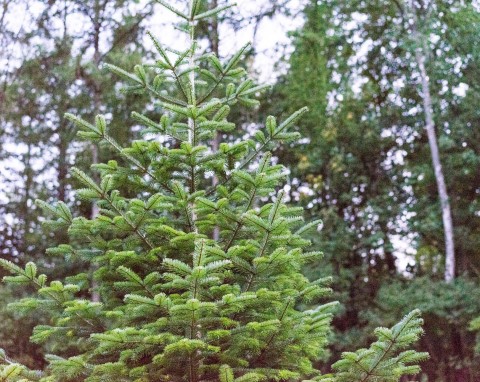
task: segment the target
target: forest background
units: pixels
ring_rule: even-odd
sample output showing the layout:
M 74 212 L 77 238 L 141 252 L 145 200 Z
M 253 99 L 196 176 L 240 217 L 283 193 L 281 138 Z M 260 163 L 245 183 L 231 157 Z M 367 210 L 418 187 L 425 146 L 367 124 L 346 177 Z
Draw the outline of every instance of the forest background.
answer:
M 335 330 L 328 358 L 336 359 L 343 350 L 368 344 L 374 326 L 391 326 L 397 318 L 417 307 L 422 310 L 426 326 L 418 349 L 431 353 L 417 381 L 480 381 L 479 357 L 475 349 L 475 318 L 480 315 L 480 109 L 480 6 L 476 1 L 314 0 L 241 1 L 236 12 L 201 24 L 202 43 L 226 58 L 247 39 L 254 41 L 244 63 L 254 77 L 272 82 L 271 90 L 264 95 L 261 108 L 237 113 L 233 120 L 243 128 L 237 139 L 247 136 L 252 123 L 270 114 L 285 116 L 306 105 L 311 111 L 297 126 L 305 139 L 274 154 L 289 167 L 288 199 L 305 207 L 309 219 L 322 218 L 323 229 L 311 235 L 316 247 L 326 253 L 324 259 L 305 270 L 313 277 L 334 274 L 334 297 L 342 303 L 333 323 Z M 62 116 L 66 111 L 91 120 L 99 111 L 109 117 L 115 138 L 122 144 L 136 139 L 139 130 L 128 111 L 145 103 L 145 96 L 119 93 L 119 79 L 102 69 L 102 64 L 111 62 L 129 69 L 153 52 L 144 37 L 146 30 L 152 30 L 159 38 L 174 41 L 176 32 L 164 32 L 163 25 L 169 21 L 153 1 L 117 0 L 60 1 L 4 0 L 0 1 L 0 257 L 23 264 L 32 259 L 56 277 L 69 273 L 69 267 L 82 267 L 74 259 L 68 264 L 52 255 L 45 255 L 45 249 L 63 239 L 42 228 L 42 214 L 32 202 L 36 199 L 65 201 L 79 215 L 92 215 L 92 206 L 72 200 L 75 183 L 68 172 L 72 165 L 87 171 L 90 164 L 117 156 L 107 148 L 90 146 L 77 140 L 74 126 Z M 24 318 L 18 309 L 5 307 L 21 293 L 1 284 L 0 344 L 11 357 L 32 367 L 42 367 L 42 351 L 28 342 L 33 327 L 44 318 Z M 451 216 L 455 272 L 450 274 L 444 207 L 439 196 L 438 176 L 432 164 L 431 145 L 426 128 L 430 122 L 435 130 Z M 222 0 L 208 0 L 212 8 L 222 4 Z

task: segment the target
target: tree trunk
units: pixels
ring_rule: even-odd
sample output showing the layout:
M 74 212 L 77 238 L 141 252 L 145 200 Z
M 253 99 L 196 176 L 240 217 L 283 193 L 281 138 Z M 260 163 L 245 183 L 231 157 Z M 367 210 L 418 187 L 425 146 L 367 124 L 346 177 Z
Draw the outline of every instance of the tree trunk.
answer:
M 218 19 L 218 15 L 215 15 L 211 20 L 208 30 L 208 38 L 211 52 L 215 54 L 219 58 L 219 42 Z M 221 141 L 221 136 L 219 132 L 217 132 L 213 140 L 212 144 L 212 148 L 213 152 L 217 152 Z M 218 226 L 215 226 L 213 232 L 213 240 L 219 241 L 220 237 L 220 230 Z M 217 8 L 218 4 L 218 0 L 212 0 L 209 8 L 213 9 Z M 216 186 L 218 183 L 218 177 L 214 174 L 212 181 L 212 186 Z
M 94 53 L 93 58 L 95 66 L 95 69 L 99 69 L 101 58 L 99 45 L 101 29 L 101 6 L 99 0 L 95 2 L 94 26 L 93 24 L 94 30 L 93 40 L 94 46 Z M 94 115 L 98 114 L 100 110 L 101 98 L 101 93 L 100 84 L 94 80 L 92 81 L 93 89 Z M 94 302 L 100 302 L 101 298 L 98 289 L 98 284 L 94 278 L 93 274 L 97 268 L 95 265 L 91 265 L 92 279 L 92 289 L 91 300 Z M 92 165 L 99 163 L 99 152 L 97 144 L 92 144 L 91 148 L 92 158 Z M 91 219 L 95 219 L 99 213 L 98 205 L 94 202 L 91 207 Z M 97 174 L 93 174 L 93 178 L 99 183 L 99 178 Z
M 413 33 L 417 46 L 415 52 L 415 58 L 420 74 L 422 90 L 422 97 L 425 121 L 425 128 L 427 133 L 431 154 L 433 167 L 441 206 L 444 231 L 446 259 L 445 262 L 445 273 L 444 278 L 446 282 L 451 282 L 455 276 L 455 263 L 454 240 L 453 227 L 450 204 L 445 180 L 442 168 L 434 123 L 432 101 L 430 90 L 429 79 L 425 67 L 425 55 L 422 41 L 416 26 L 416 20 L 414 16 Z
M 60 131 L 59 138 L 59 152 L 58 169 L 57 174 L 58 188 L 57 197 L 59 201 L 66 202 L 66 190 L 68 169 L 67 150 L 67 143 L 64 138 L 65 137 L 60 136 L 61 132 Z M 66 129 L 62 123 L 61 128 L 64 132 Z

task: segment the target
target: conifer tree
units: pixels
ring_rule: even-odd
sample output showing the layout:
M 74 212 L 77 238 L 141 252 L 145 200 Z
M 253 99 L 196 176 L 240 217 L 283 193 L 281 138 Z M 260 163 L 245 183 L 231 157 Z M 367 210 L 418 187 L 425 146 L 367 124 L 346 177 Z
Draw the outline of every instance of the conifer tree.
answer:
M 107 68 L 130 82 L 125 91 L 147 92 L 154 96 L 164 114 L 158 122 L 141 113 L 133 112 L 132 117 L 142 126 L 145 139 L 133 142 L 129 148 L 122 148 L 109 133 L 106 118 L 99 114 L 93 124 L 72 115 L 65 115 L 78 126 L 82 138 L 108 145 L 121 154 L 123 159 L 92 166 L 100 175 L 100 181 L 76 168 L 71 173 L 86 187 L 76 192 L 80 199 L 98 204 L 99 214 L 91 219 L 74 217 L 64 202 L 52 205 L 39 201 L 38 205 L 53 217 L 49 225 L 68 230 L 69 242 L 50 249 L 50 253 L 83 260 L 96 268 L 93 284 L 85 274 L 74 275 L 63 281 L 48 281 L 33 262 L 21 267 L 4 259 L 1 264 L 14 275 L 5 277 L 6 282 L 30 285 L 38 289 L 38 297 L 25 299 L 16 304 L 17 310 L 45 309 L 51 316 L 50 324 L 35 327 L 31 341 L 44 344 L 51 352 L 48 369 L 40 372 L 29 370 L 0 353 L 2 363 L 0 379 L 7 381 L 223 381 L 299 381 L 307 378 L 328 381 L 398 381 L 401 375 L 419 372 L 417 364 L 426 354 L 403 350 L 417 340 L 422 330 L 418 311 L 414 311 L 392 329 L 377 328 L 378 341 L 369 348 L 346 354 L 334 367 L 336 374 L 322 376 L 312 365 L 323 352 L 335 303 L 319 304 L 328 292 L 329 279 L 310 280 L 302 274 L 303 265 L 322 254 L 309 249 L 310 242 L 302 237 L 308 230 L 316 228 L 319 222 L 303 223 L 302 209 L 286 205 L 280 187 L 286 170 L 273 162 L 269 151 L 278 144 L 300 138 L 291 129 L 307 110 L 302 108 L 280 123 L 272 116 L 246 140 L 221 144 L 213 151 L 212 141 L 217 133 L 224 134 L 237 127 L 226 119 L 234 104 L 258 105 L 254 97 L 265 87 L 255 85 L 237 65 L 247 45 L 223 64 L 215 55 L 201 53 L 195 39 L 195 23 L 223 11 L 228 5 L 202 12 L 200 0 L 191 0 L 186 12 L 163 1 L 157 1 L 184 21 L 179 27 L 190 37 L 185 50 L 163 48 L 156 38 L 150 35 L 159 57 L 154 64 L 136 65 L 133 74 L 110 64 Z M 178 97 L 163 91 L 177 87 Z M 91 293 L 98 293 L 100 302 L 90 300 Z M 212 98 L 223 88 L 223 98 Z M 119 189 L 129 189 L 129 197 L 122 194 Z M 212 187 L 212 176 L 218 179 Z M 212 239 L 218 229 L 218 240 Z

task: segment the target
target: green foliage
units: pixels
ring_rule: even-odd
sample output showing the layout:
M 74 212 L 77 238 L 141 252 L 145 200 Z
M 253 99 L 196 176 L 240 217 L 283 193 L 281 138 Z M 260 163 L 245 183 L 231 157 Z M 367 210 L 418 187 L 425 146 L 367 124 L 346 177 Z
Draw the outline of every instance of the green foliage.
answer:
M 16 285 L 8 286 L 2 285 L 0 292 L 0 298 L 2 302 L 0 309 L 0 314 L 2 318 L 0 336 L 0 344 L 6 354 L 17 362 L 31 368 L 39 368 L 45 365 L 40 347 L 30 342 L 29 337 L 35 325 L 42 323 L 37 314 L 34 318 L 31 314 L 33 309 L 38 308 L 36 299 L 26 299 L 27 292 L 20 293 Z M 18 305 L 24 305 L 19 307 Z
M 367 345 L 373 326 L 391 326 L 396 318 L 418 307 L 424 312 L 426 333 L 417 348 L 431 353 L 431 359 L 423 364 L 423 378 L 438 381 L 478 380 L 478 356 L 474 355 L 473 334 L 467 331 L 469 321 L 478 315 L 478 275 L 479 248 L 478 189 L 480 148 L 478 130 L 472 127 L 478 125 L 478 55 L 474 46 L 478 32 L 478 11 L 472 2 L 458 3 L 451 1 L 404 2 L 380 1 L 371 2 L 307 1 L 304 26 L 293 34 L 294 51 L 288 61 L 288 73 L 280 79 L 270 99 L 269 113 L 289 112 L 302 104 L 312 109 L 298 129 L 306 139 L 275 151 L 282 163 L 287 163 L 290 170 L 290 197 L 306 206 L 306 213 L 324 220 L 323 230 L 312 238 L 316 246 L 326 254 L 325 258 L 306 269 L 307 274 L 335 274 L 334 290 L 343 307 L 333 323 L 336 329 L 330 350 L 332 359 L 355 344 Z M 444 272 L 444 236 L 436 183 L 426 135 L 411 30 L 411 16 L 403 10 L 407 6 L 414 8 L 425 45 L 427 69 L 434 105 L 434 115 L 453 216 L 456 242 L 455 249 L 459 279 L 450 287 L 438 281 Z M 411 257 L 393 244 L 400 242 L 416 252 L 406 270 L 409 274 L 407 280 L 398 272 L 396 258 Z M 456 90 L 469 85 L 464 95 Z
M 480 317 L 476 317 L 478 318 L 473 319 L 470 323 L 469 329 L 473 331 L 478 332 L 480 331 Z M 480 353 L 480 341 L 478 335 L 477 336 L 477 342 L 475 350 L 478 353 Z
M 342 307 L 333 324 L 337 331 L 330 347 L 331 359 L 335 359 L 344 351 L 358 345 L 360 332 L 364 339 L 367 335 L 362 314 L 372 306 L 380 286 L 394 277 L 397 271 L 392 236 L 407 233 L 398 224 L 406 194 L 398 181 L 401 177 L 401 166 L 393 166 L 390 159 L 396 150 L 395 134 L 384 134 L 390 121 L 382 119 L 383 108 L 378 88 L 372 78 L 363 86 L 360 93 L 353 92 L 352 88 L 357 85 L 357 71 L 360 65 L 351 64 L 359 48 L 354 46 L 356 39 L 351 31 L 343 26 L 350 23 L 357 25 L 351 14 L 358 8 L 339 1 L 309 1 L 304 10 L 305 24 L 293 34 L 292 40 L 295 50 L 289 58 L 289 71 L 279 81 L 272 96 L 270 109 L 280 113 L 291 111 L 303 104 L 311 109 L 298 128 L 304 139 L 279 149 L 276 153 L 290 169 L 290 197 L 304 206 L 307 216 L 323 220 L 323 229 L 309 235 L 318 249 L 325 253 L 325 258 L 316 261 L 304 271 L 310 276 L 333 275 L 335 280 L 334 292 Z M 357 27 L 368 28 L 376 16 L 366 12 L 362 17 L 370 17 Z
M 431 52 L 428 57 L 427 68 L 432 90 L 435 118 L 442 157 L 442 165 L 446 178 L 454 225 L 456 263 L 459 275 L 478 278 L 478 268 L 480 259 L 478 255 L 480 224 L 478 217 L 478 182 L 480 158 L 480 151 L 478 129 L 471 128 L 478 123 L 477 107 L 479 100 L 478 92 L 474 90 L 479 86 L 478 77 L 479 58 L 473 43 L 479 31 L 480 14 L 473 3 L 468 2 L 456 8 L 445 2 L 434 2 L 435 12 L 429 12 L 423 6 L 417 9 L 418 17 L 425 15 L 422 31 L 425 35 L 433 33 L 438 36 L 438 40 L 427 45 L 427 49 Z M 415 203 L 411 203 L 409 207 L 415 214 L 415 219 L 411 219 L 412 229 L 418 232 L 418 248 L 427 256 L 419 261 L 417 273 L 422 275 L 429 274 L 435 276 L 443 271 L 442 267 L 432 267 L 428 257 L 432 255 L 441 260 L 443 256 L 442 247 L 444 243 L 438 210 L 439 210 L 433 170 L 428 164 L 429 156 L 428 146 L 424 144 L 423 126 L 413 123 L 420 137 L 408 150 L 408 169 L 413 174 L 408 182 L 416 196 Z M 470 88 L 463 95 L 455 90 L 466 85 Z M 402 95 L 416 88 L 414 82 Z
M 428 353 L 411 350 L 405 350 L 414 344 L 423 333 L 422 325 L 423 321 L 420 317 L 420 310 L 415 310 L 407 314 L 404 318 L 390 329 L 380 327 L 375 330 L 376 341 L 368 348 L 359 349 L 355 352 L 343 352 L 341 360 L 332 365 L 336 373 L 323 376 L 313 379 L 317 381 L 334 382 L 348 382 L 399 381 L 402 376 L 419 374 L 420 369 L 417 364 L 428 358 Z
M 2 199 L 0 203 L 0 256 L 22 266 L 32 260 L 50 277 L 61 279 L 72 272 L 88 271 L 88 266 L 70 249 L 67 262 L 62 258 L 66 249 L 45 251 L 48 247 L 68 240 L 64 223 L 52 221 L 50 225 L 41 226 L 43 210 L 34 204 L 36 198 L 51 202 L 56 199 L 66 203 L 75 215 L 90 216 L 91 204 L 75 202 L 72 189 L 77 186 L 68 175 L 72 163 L 84 170 L 89 168 L 94 156 L 91 142 L 74 142 L 77 128 L 63 116 L 66 111 L 91 119 L 98 111 L 97 104 L 108 117 L 117 141 L 123 143 L 130 140 L 135 134 L 132 128 L 135 122 L 126 123 L 130 109 L 146 99 L 136 94 L 125 95 L 117 92 L 119 78 L 99 68 L 98 61 L 115 61 L 118 65 L 139 63 L 143 50 L 140 39 L 143 24 L 151 12 L 149 2 L 144 2 L 145 8 L 135 11 L 135 0 L 75 1 L 51 2 L 21 0 L 5 4 L 2 13 L 0 40 L 3 40 L 5 29 L 11 29 L 12 39 L 7 48 L 12 52 L 8 65 L 2 65 L 0 99 L 0 178 Z M 46 311 L 41 309 L 27 319 L 17 310 L 10 312 L 5 307 L 0 314 L 2 325 L 1 344 L 12 358 L 33 367 L 42 367 L 45 362 L 39 348 L 28 344 L 33 325 L 49 320 Z M 100 160 L 106 157 L 114 159 L 116 155 L 102 144 L 97 153 Z M 0 293 L 17 297 L 25 294 L 2 284 Z M 22 28 L 16 28 L 9 20 L 17 20 L 19 10 L 25 23 Z M 24 322 L 21 329 L 11 330 L 12 319 Z M 6 304 L 11 298 L 1 299 Z M 95 41 L 103 42 L 96 46 Z
M 97 116 L 95 125 L 69 114 L 65 116 L 76 124 L 82 138 L 106 145 L 118 154 L 119 160 L 92 165 L 100 174 L 100 180 L 75 167 L 71 173 L 83 187 L 77 194 L 81 199 L 97 206 L 99 212 L 90 219 L 73 214 L 65 203 L 38 203 L 53 219 L 48 222 L 56 228 L 67 230 L 70 242 L 50 249 L 49 253 L 77 259 L 93 267 L 93 282 L 84 274 L 77 274 L 60 281 L 49 281 L 31 261 L 23 267 L 4 259 L 0 264 L 14 275 L 5 277 L 5 281 L 15 284 L 27 284 L 37 289 L 38 298 L 20 301 L 19 309 L 43 308 L 49 312 L 50 320 L 34 329 L 32 340 L 44 344 L 52 352 L 47 357 L 48 366 L 41 376 L 5 359 L 1 370 L 7 380 L 78 381 L 215 381 L 292 381 L 320 375 L 313 364 L 324 353 L 335 303 L 322 303 L 329 291 L 330 278 L 308 279 L 302 272 L 305 265 L 322 254 L 310 250 L 311 242 L 304 235 L 319 222 L 305 224 L 301 208 L 287 206 L 281 186 L 286 173 L 282 165 L 272 164 L 271 151 L 280 144 L 297 141 L 299 134 L 292 130 L 307 108 L 300 108 L 278 124 L 272 116 L 247 139 L 222 144 L 215 150 L 211 142 L 217 132 L 235 128 L 226 119 L 233 105 L 255 106 L 259 102 L 254 98 L 265 86 L 256 86 L 237 66 L 246 46 L 224 63 L 213 55 L 200 53 L 195 38 L 195 22 L 225 9 L 202 11 L 198 1 L 192 0 L 186 12 L 159 1 L 188 23 L 189 46 L 184 50 L 163 49 L 154 39 L 160 58 L 153 64 L 136 65 L 133 74 L 113 65 L 106 67 L 129 82 L 128 92 L 144 92 L 154 96 L 163 115 L 157 124 L 151 115 L 136 113 L 131 117 L 145 126 L 145 137 L 124 148 L 112 137 L 105 117 Z M 420 332 L 421 321 L 415 312 L 391 330 L 378 329 L 379 340 L 372 347 L 387 363 L 397 379 L 416 370 L 411 364 L 424 357 L 414 352 L 394 353 L 399 349 L 412 343 Z M 340 360 L 338 378 L 351 366 Z M 358 351 L 367 361 L 372 352 Z M 212 96 L 219 91 L 225 94 L 219 98 Z M 212 175 L 218 182 L 212 186 Z M 390 340 L 391 350 L 384 346 Z
M 426 333 L 421 339 L 417 348 L 428 350 L 430 354 L 430 359 L 422 364 L 422 371 L 433 380 L 441 380 L 446 377 L 451 378 L 456 375 L 471 375 L 474 379 L 480 377 L 477 366 L 479 357 L 474 354 L 475 334 L 469 331 L 469 322 L 480 314 L 480 289 L 475 282 L 466 278 L 458 278 L 452 283 L 436 282 L 426 277 L 420 277 L 414 280 L 400 280 L 383 286 L 380 291 L 375 302 L 376 307 L 362 314 L 363 321 L 367 323 L 369 328 L 392 323 L 398 315 L 407 313 L 413 307 L 417 307 L 421 310 L 425 322 L 424 326 Z
M 428 358 L 428 353 L 420 353 L 413 350 L 404 350 L 417 341 L 423 332 L 421 328 L 423 321 L 418 310 L 415 310 L 410 313 L 401 321 L 390 329 L 384 328 L 377 328 L 374 333 L 378 340 L 368 349 L 361 349 L 353 353 L 346 353 L 342 354 L 342 360 L 336 362 L 332 367 L 339 371 L 335 380 L 340 382 L 367 381 L 398 381 L 402 375 L 414 375 L 419 373 L 420 369 L 418 363 Z

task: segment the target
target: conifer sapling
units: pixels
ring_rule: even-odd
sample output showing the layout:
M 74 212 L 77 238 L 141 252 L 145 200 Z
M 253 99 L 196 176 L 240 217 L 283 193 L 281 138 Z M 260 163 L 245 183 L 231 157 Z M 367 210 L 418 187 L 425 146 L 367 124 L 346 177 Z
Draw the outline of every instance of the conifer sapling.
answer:
M 49 255 L 80 259 L 94 266 L 94 283 L 88 274 L 77 274 L 63 281 L 48 281 L 32 262 L 23 267 L 4 260 L 1 264 L 12 273 L 4 281 L 32 285 L 38 290 L 38 297 L 21 300 L 15 307 L 22 310 L 47 309 L 52 323 L 35 327 L 31 341 L 44 344 L 50 352 L 47 370 L 31 371 L 0 353 L 2 381 L 223 381 L 298 381 L 304 379 L 342 381 L 397 381 L 402 375 L 419 372 L 416 363 L 426 355 L 412 351 L 398 351 L 414 342 L 421 332 L 421 322 L 416 311 L 391 330 L 377 329 L 378 341 L 369 349 L 347 354 L 334 366 L 338 374 L 322 376 L 313 366 L 325 349 L 334 303 L 318 304 L 329 291 L 329 279 L 309 280 L 301 272 L 306 263 L 322 254 L 309 249 L 310 242 L 304 238 L 306 231 L 317 228 L 319 221 L 304 223 L 301 209 L 287 205 L 280 190 L 285 174 L 283 166 L 272 163 L 271 151 L 276 145 L 300 138 L 293 128 L 307 109 L 301 109 L 282 122 L 270 117 L 246 140 L 229 139 L 226 134 L 238 127 L 227 119 L 232 105 L 257 106 L 255 96 L 266 87 L 255 85 L 238 64 L 249 45 L 244 46 L 226 62 L 211 54 L 201 52 L 194 36 L 197 21 L 214 16 L 230 6 L 207 10 L 203 1 L 191 0 L 186 11 L 159 0 L 162 5 L 182 19 L 180 27 L 189 37 L 190 43 L 182 50 L 164 48 L 154 36 L 150 35 L 158 54 L 157 62 L 134 67 L 133 73 L 112 65 L 105 65 L 129 83 L 125 91 L 146 92 L 152 95 L 162 116 L 156 119 L 155 112 L 133 112 L 132 117 L 141 127 L 144 138 L 123 149 L 109 134 L 105 117 L 99 115 L 93 124 L 70 114 L 65 116 L 79 128 L 81 138 L 107 145 L 120 153 L 123 159 L 93 166 L 101 178 L 100 184 L 80 169 L 72 169 L 72 174 L 85 186 L 76 193 L 82 201 L 98 204 L 99 214 L 94 218 L 74 217 L 66 204 L 37 202 L 53 218 L 49 223 L 56 229 L 67 229 L 70 241 L 49 250 Z M 211 143 L 217 133 L 224 134 L 224 142 L 214 151 Z M 91 301 L 92 284 L 101 298 L 101 302 Z M 219 240 L 213 240 L 213 231 L 219 229 Z M 219 180 L 215 186 L 210 185 L 212 176 Z

